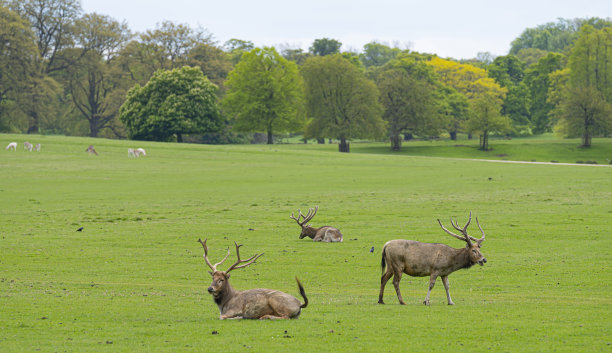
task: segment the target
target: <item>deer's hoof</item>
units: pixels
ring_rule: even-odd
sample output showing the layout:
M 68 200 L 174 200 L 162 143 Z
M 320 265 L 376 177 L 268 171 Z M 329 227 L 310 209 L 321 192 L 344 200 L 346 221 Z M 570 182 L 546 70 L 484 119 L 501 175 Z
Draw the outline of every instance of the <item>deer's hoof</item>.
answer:
M 378 304 L 385 304 L 384 301 L 380 300 L 379 299 Z
M 406 303 L 402 301 L 400 301 L 400 305 L 406 305 Z
M 448 305 L 455 305 L 454 302 L 449 302 Z
M 431 305 L 430 304 L 430 302 L 428 301 L 424 301 L 423 304 L 427 306 Z

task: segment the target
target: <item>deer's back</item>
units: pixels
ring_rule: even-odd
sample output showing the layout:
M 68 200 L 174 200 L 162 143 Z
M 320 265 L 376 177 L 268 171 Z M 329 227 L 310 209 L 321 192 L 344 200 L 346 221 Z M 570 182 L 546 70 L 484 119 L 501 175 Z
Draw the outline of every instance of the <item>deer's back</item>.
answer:
M 284 316 L 293 317 L 299 315 L 301 310 L 300 306 L 301 304 L 299 300 L 291 295 L 277 290 L 259 288 L 243 291 L 241 292 L 237 301 L 243 308 L 243 317 L 247 319 L 257 319 L 265 315 Z
M 418 277 L 423 276 L 429 276 L 434 271 L 447 266 L 447 262 L 454 249 L 444 244 L 432 243 L 424 243 L 412 240 L 407 240 L 399 239 L 387 242 L 384 246 L 387 265 L 392 267 L 409 275 Z

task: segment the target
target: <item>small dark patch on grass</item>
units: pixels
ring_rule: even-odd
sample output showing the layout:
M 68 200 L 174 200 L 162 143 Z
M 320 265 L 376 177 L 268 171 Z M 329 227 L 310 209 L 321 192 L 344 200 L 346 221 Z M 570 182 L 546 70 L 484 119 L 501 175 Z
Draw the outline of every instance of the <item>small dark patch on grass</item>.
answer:
M 214 330 L 211 332 L 211 334 L 216 335 L 220 334 L 219 333 L 218 331 Z
M 500 157 L 506 157 L 509 155 L 505 154 L 501 153 L 503 154 L 498 154 L 495 156 Z
M 552 160 L 549 162 L 554 163 L 559 163 L 559 162 L 555 160 Z

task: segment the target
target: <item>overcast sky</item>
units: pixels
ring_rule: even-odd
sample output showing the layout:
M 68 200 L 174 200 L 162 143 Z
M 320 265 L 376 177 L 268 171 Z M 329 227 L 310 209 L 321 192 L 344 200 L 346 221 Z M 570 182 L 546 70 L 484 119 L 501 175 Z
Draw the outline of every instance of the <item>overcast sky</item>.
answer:
M 284 0 L 81 0 L 84 11 L 108 15 L 119 21 L 126 21 L 133 32 L 142 32 L 148 29 L 155 29 L 157 24 L 165 20 L 204 28 L 221 44 L 232 38 L 252 41 L 256 46 L 284 46 L 307 49 L 317 38 L 333 38 L 343 43 L 342 50 L 361 51 L 365 43 L 375 41 L 420 52 L 435 53 L 442 57 L 463 58 L 473 58 L 480 52 L 489 52 L 495 55 L 504 55 L 508 53 L 511 41 L 518 37 L 524 29 L 551 22 L 556 22 L 558 18 L 570 19 L 591 17 L 612 18 L 612 0 L 506 0 L 502 1 L 470 0 L 308 0 L 295 1 Z

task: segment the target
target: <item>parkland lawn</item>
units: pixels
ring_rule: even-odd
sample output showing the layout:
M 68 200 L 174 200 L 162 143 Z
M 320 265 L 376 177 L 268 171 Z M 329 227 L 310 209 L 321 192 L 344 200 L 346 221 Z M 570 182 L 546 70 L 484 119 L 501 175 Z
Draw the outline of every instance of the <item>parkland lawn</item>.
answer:
M 473 141 L 407 142 L 399 153 L 389 153 L 388 144 L 351 143 L 351 154 L 337 153 L 337 145 L 300 144 L 220 146 L 143 142 L 66 137 L 0 134 L 0 352 L 529 352 L 612 352 L 612 165 L 612 139 L 594 139 L 592 149 L 577 148 L 579 141 L 553 139 L 491 140 L 492 152 L 477 151 Z M 421 304 L 427 292 L 428 279 L 403 276 L 401 287 L 406 306 L 399 305 L 390 280 L 385 291 L 385 305 L 377 304 L 381 272 L 381 249 L 386 241 L 400 238 L 465 246 L 441 230 L 437 218 L 448 224 L 450 216 L 464 224 L 471 210 L 487 234 L 482 249 L 488 264 L 456 272 L 449 277 L 454 306 L 448 306 L 440 279 L 432 291 L 430 307 Z M 219 262 L 229 247 L 232 252 L 222 269 L 235 262 L 234 241 L 242 244 L 241 257 L 265 253 L 255 264 L 232 272 L 231 285 L 240 290 L 260 287 L 278 289 L 299 297 L 295 276 L 303 283 L 310 302 L 298 320 L 280 321 L 219 320 L 219 310 L 206 290 L 211 280 L 197 238 L 208 238 L 210 261 Z M 337 226 L 344 234 L 344 243 L 327 244 L 297 239 L 300 231 L 290 214 L 317 205 L 320 209 L 311 224 Z M 511 164 L 480 161 L 472 158 L 548 162 L 553 164 Z M 148 156 L 128 159 L 127 148 L 145 147 Z M 24 140 L 42 144 L 41 152 L 24 152 Z M 100 155 L 90 157 L 84 150 L 92 143 Z M 12 140 L 19 143 L 17 152 L 3 150 Z M 597 161 L 597 165 L 561 165 L 576 162 Z M 467 230 L 479 237 L 479 230 L 474 224 Z

